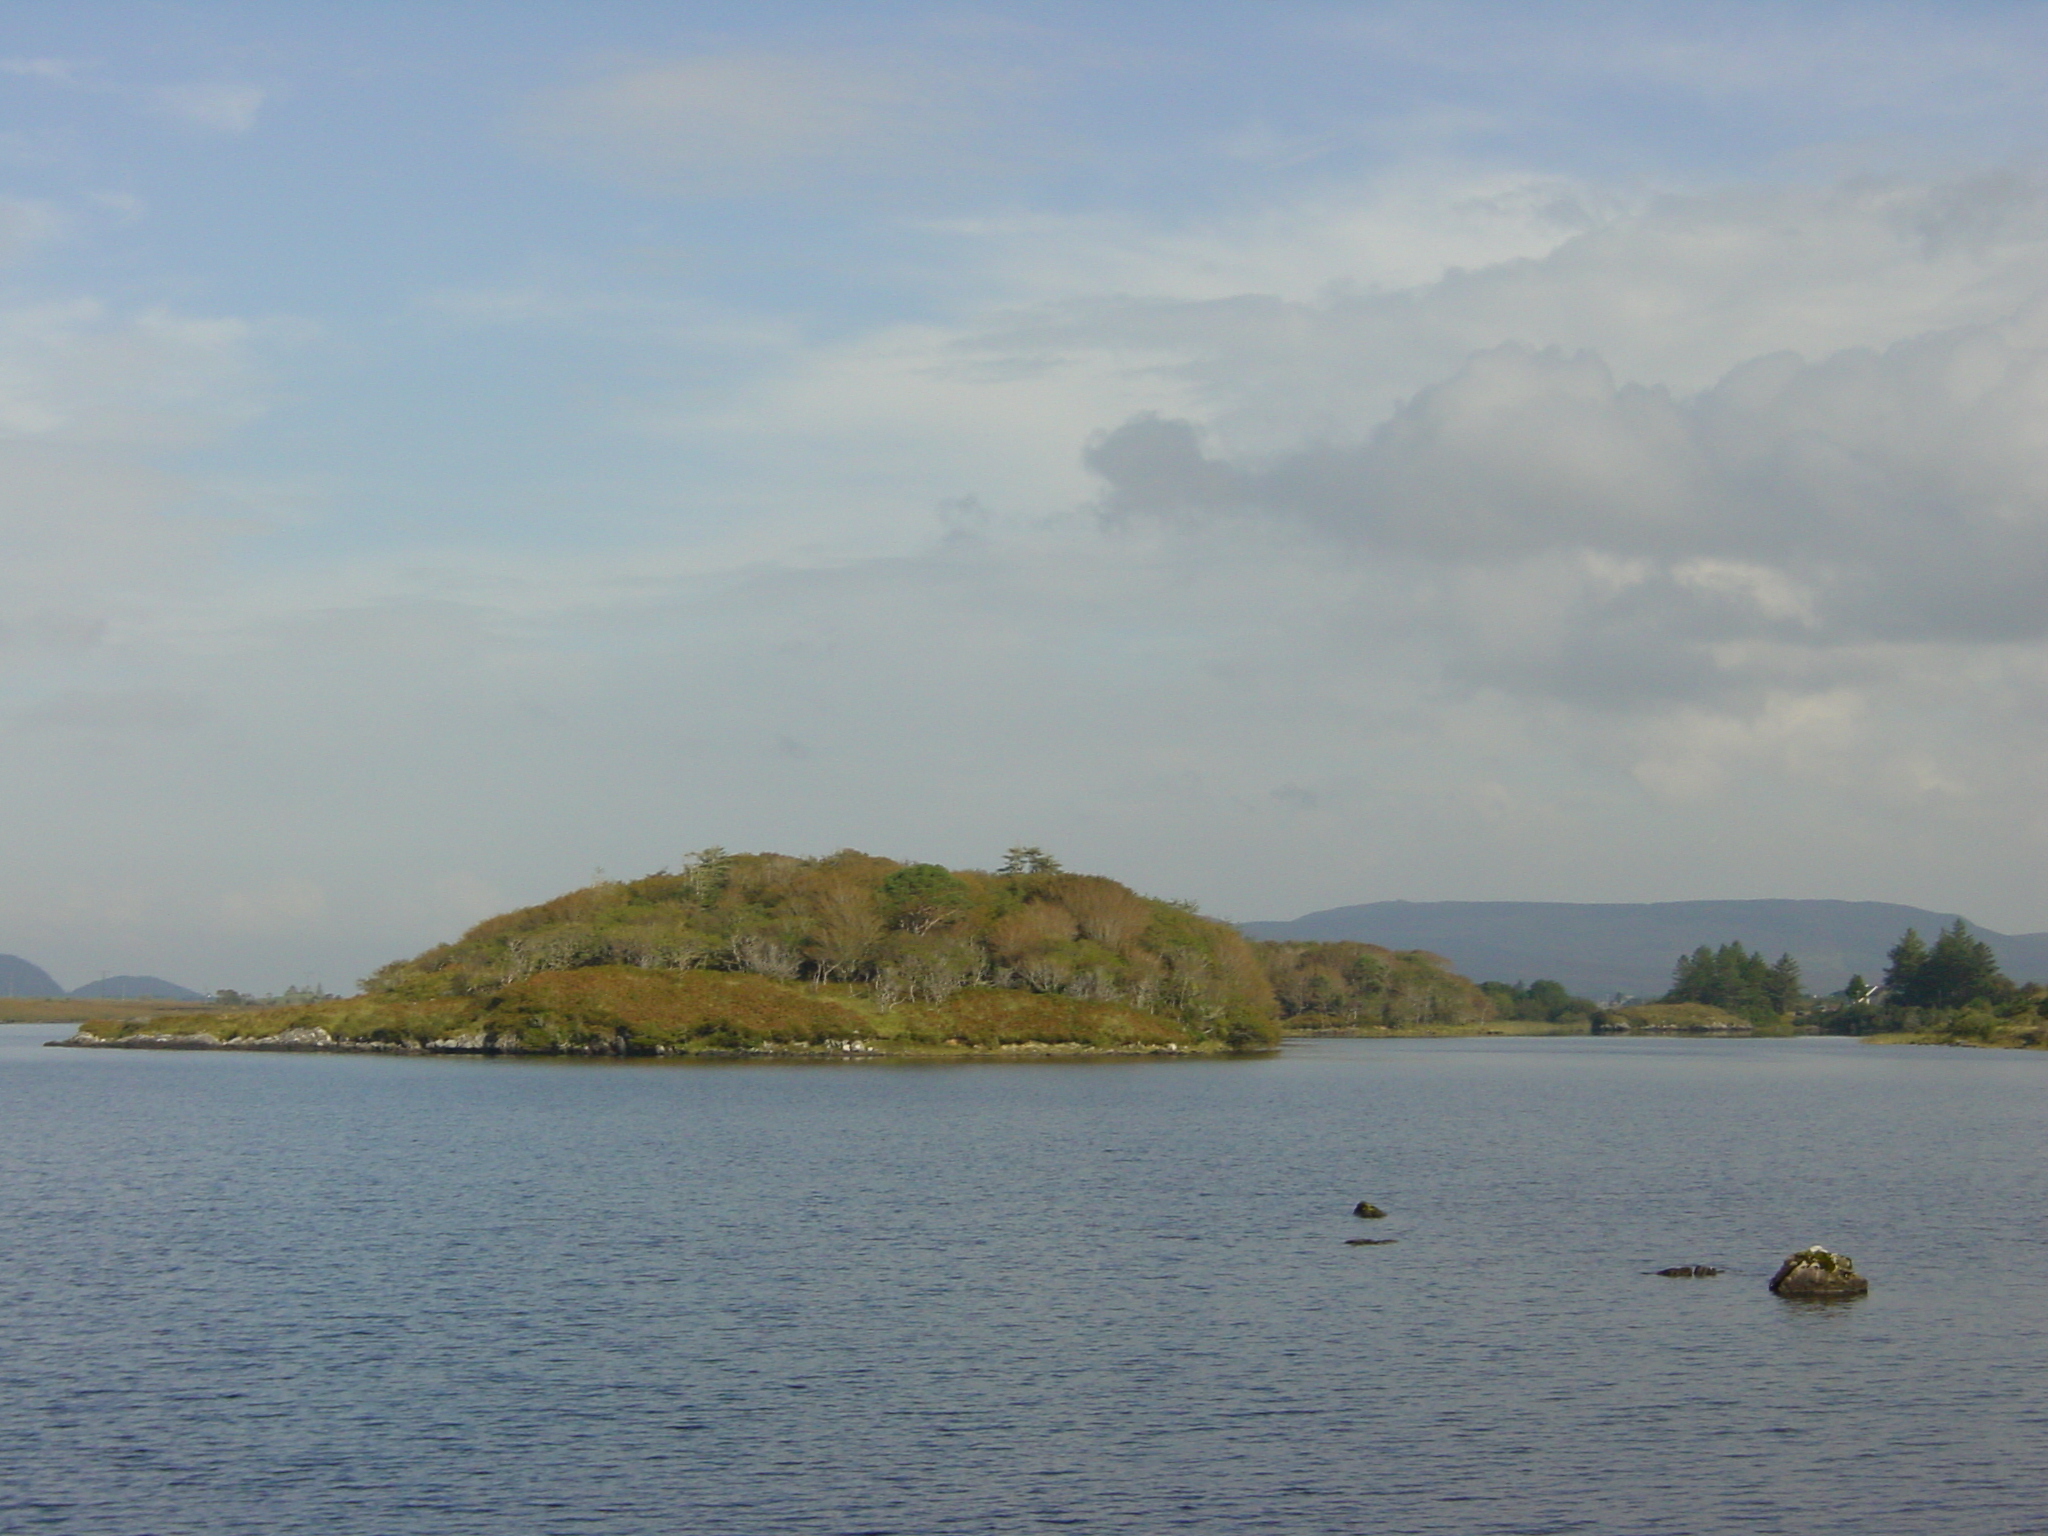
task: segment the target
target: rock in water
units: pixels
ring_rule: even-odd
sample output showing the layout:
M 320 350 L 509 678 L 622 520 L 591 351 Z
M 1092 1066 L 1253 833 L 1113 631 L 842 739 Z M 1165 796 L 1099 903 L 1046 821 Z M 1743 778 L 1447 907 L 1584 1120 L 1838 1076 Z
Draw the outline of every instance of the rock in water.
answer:
M 1381 1239 L 1355 1238 L 1345 1240 L 1347 1246 L 1379 1246 L 1390 1245 L 1396 1242 L 1396 1239 Z
M 1711 1277 L 1719 1275 L 1721 1271 L 1715 1267 L 1703 1265 L 1680 1265 L 1661 1269 L 1655 1272 L 1658 1276 L 1677 1278 Z
M 1783 1297 L 1813 1299 L 1839 1299 L 1867 1294 L 1869 1281 L 1856 1274 L 1852 1260 L 1816 1244 L 1794 1253 L 1786 1259 L 1769 1283 L 1771 1291 Z
M 1362 1200 L 1355 1205 L 1352 1214 L 1357 1217 L 1372 1219 L 1384 1218 L 1387 1213 L 1380 1208 L 1368 1201 Z

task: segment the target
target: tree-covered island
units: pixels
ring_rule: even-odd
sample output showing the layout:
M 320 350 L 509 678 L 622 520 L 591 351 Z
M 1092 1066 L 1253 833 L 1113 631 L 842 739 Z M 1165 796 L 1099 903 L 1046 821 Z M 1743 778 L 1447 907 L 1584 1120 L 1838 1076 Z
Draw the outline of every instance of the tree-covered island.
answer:
M 1522 1033 L 1851 1033 L 1893 1040 L 2032 1046 L 2048 1045 L 2048 992 L 2004 979 L 1989 949 L 1959 922 L 1929 945 L 1908 931 L 1877 988 L 1856 982 L 1835 998 L 1806 997 L 1794 959 L 1770 961 L 1735 942 L 1679 956 L 1669 993 L 1654 1003 L 1600 1006 L 1553 981 L 1472 983 L 1439 955 L 1356 942 L 1253 941 L 1187 903 L 1149 898 L 1110 878 L 1069 872 L 1037 848 L 1015 848 L 994 872 L 901 862 L 846 849 L 817 859 L 710 849 L 639 880 L 607 880 L 479 923 L 460 938 L 377 970 L 354 998 L 289 998 L 252 1006 L 224 993 L 213 1010 L 155 1006 L 110 1014 L 99 1004 L 67 1044 L 603 1056 L 706 1057 L 1039 1054 L 1231 1055 L 1271 1050 L 1286 1035 Z
M 1015 848 L 995 872 L 901 862 L 848 850 L 815 859 L 707 848 L 676 871 L 596 884 L 480 923 L 459 939 L 378 969 L 355 998 L 86 1023 L 73 1043 L 625 1056 L 815 1056 L 1012 1053 L 1232 1054 L 1272 1049 L 1285 1028 L 1391 1029 L 1480 1024 L 1494 1014 L 1485 995 L 1435 957 L 1356 944 L 1260 946 L 1187 904 L 1144 897 L 1111 878 L 1067 872 L 1038 848 Z

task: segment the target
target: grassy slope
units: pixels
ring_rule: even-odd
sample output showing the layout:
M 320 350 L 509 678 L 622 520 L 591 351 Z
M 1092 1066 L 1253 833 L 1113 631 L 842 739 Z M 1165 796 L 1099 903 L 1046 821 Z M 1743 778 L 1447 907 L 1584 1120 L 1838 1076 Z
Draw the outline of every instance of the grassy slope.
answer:
M 99 1021 L 152 1017 L 167 1018 L 211 1010 L 212 1004 L 205 1002 L 139 999 L 0 999 L 0 1023 L 27 1023 Z
M 1696 1002 L 1636 1004 L 1603 1011 L 1606 1018 L 1627 1023 L 1631 1031 L 1685 1033 L 1753 1033 L 1757 1027 L 1753 1022 L 1720 1008 Z

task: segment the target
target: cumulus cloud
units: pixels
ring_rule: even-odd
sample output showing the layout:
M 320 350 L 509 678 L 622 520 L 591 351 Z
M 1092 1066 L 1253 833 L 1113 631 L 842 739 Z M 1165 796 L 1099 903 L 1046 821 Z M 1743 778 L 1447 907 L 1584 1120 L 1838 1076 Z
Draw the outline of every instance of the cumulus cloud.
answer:
M 1694 393 L 1747 360 L 1786 350 L 1811 358 L 2012 315 L 2040 292 L 2048 265 L 2048 195 L 2037 180 L 2000 174 L 1929 184 L 1887 182 L 1624 196 L 1537 178 L 1450 178 L 1433 202 L 1405 183 L 1369 186 L 1351 200 L 1320 198 L 1244 227 L 1111 239 L 1086 226 L 1027 230 L 998 258 L 1019 285 L 1041 283 L 1049 296 L 961 339 L 962 353 L 998 365 L 1144 373 L 1234 445 L 1280 447 L 1307 434 L 1354 438 L 1382 420 L 1396 402 L 1446 378 L 1473 354 L 1508 342 L 1596 353 L 1620 379 Z M 1095 253 L 1093 271 L 1075 251 Z
M 1572 569 L 1577 627 L 1559 643 L 1622 659 L 1628 672 L 1668 668 L 1673 688 L 1705 674 L 1711 648 L 1739 641 L 1834 647 L 1879 641 L 2019 641 L 2048 631 L 2048 335 L 2036 310 L 2001 325 L 1969 328 L 1807 363 L 1790 354 L 1755 359 L 1694 396 L 1619 382 L 1597 356 L 1508 345 L 1478 355 L 1454 376 L 1417 394 L 1358 446 L 1315 445 L 1241 464 L 1206 454 L 1191 423 L 1142 416 L 1104 435 L 1088 448 L 1088 463 L 1108 484 L 1107 508 L 1117 517 L 1290 519 L 1358 552 L 1554 583 Z M 1569 670 L 1595 672 L 1588 656 Z
M 896 175 L 907 156 L 921 163 L 948 152 L 942 137 L 963 121 L 956 90 L 910 66 L 771 54 L 731 54 L 638 64 L 542 94 L 532 104 L 519 128 L 531 143 L 580 169 L 646 189 L 701 195 L 743 194 L 780 189 L 829 174 Z
M 62 911 L 128 922 L 144 955 L 204 951 L 224 984 L 348 979 L 504 904 L 549 896 L 591 868 L 650 869 L 707 843 L 986 862 L 1019 840 L 1245 918 L 1385 895 L 1644 898 L 1767 892 L 1909 898 L 2021 927 L 2038 899 L 2025 872 L 1986 879 L 1987 854 L 2048 853 L 2048 824 L 2024 766 L 2048 748 L 2040 558 L 2042 337 L 2028 298 L 2048 268 L 2038 194 L 2024 179 L 1623 197 L 1532 176 L 1465 180 L 1443 209 L 1383 185 L 1199 232 L 1070 222 L 958 224 L 943 232 L 988 306 L 841 331 L 540 282 L 445 296 L 430 306 L 442 338 L 518 324 L 521 348 L 631 331 L 691 366 L 586 371 L 626 380 L 608 426 L 657 468 L 673 521 L 533 549 L 493 526 L 407 528 L 376 547 L 267 572 L 200 616 L 48 603 L 0 633 L 8 718 L 41 726 L 13 782 L 24 801 L 73 807 L 69 829 L 17 854 L 26 896 L 2 913 L 26 953 Z M 258 326 L 62 305 L 0 321 L 0 412 L 10 453 L 48 458 L 51 489 L 0 510 L 70 563 L 142 547 L 181 495 L 180 446 L 213 441 L 263 404 Z M 87 869 L 79 851 L 148 845 L 156 907 Z M 792 139 L 748 174 L 804 175 L 826 162 Z M 722 547 L 685 519 L 712 502 L 735 509 Z M 579 497 L 577 519 L 599 518 L 624 476 Z M 715 388 L 672 384 L 716 352 Z M 86 444 L 106 481 L 77 479 Z
M 1657 198 L 1610 214 L 1542 253 L 1391 292 L 1044 310 L 976 344 L 1056 354 L 1071 368 L 1112 357 L 1144 364 L 1173 404 L 1095 434 L 1085 454 L 1111 521 L 1212 529 L 1228 522 L 1319 542 L 1361 568 L 1402 572 L 1404 605 L 1437 635 L 1445 678 L 1635 710 L 1703 700 L 1757 711 L 1771 688 L 1826 689 L 1875 666 L 1874 647 L 2034 644 L 2048 627 L 2048 441 L 2039 425 L 2048 383 L 2048 219 L 2038 183 L 2004 175 L 1922 186 L 1891 184 Z

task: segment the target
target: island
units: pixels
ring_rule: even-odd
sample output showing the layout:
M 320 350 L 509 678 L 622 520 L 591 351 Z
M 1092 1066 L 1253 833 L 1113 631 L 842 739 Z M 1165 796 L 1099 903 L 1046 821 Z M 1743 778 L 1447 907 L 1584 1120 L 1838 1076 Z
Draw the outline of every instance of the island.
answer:
M 479 923 L 458 939 L 380 968 L 355 997 L 89 1019 L 65 1045 L 84 1047 L 279 1049 L 611 1057 L 859 1057 L 917 1055 L 1240 1055 L 1273 1049 L 1289 1027 L 1359 1033 L 1484 1028 L 1495 1016 L 1487 996 L 1438 957 L 1359 944 L 1257 944 L 1188 903 L 1145 897 L 1109 877 L 1071 873 L 1037 848 L 1014 848 L 996 871 L 956 870 L 847 850 L 817 858 L 708 849 L 638 880 L 607 880 Z

